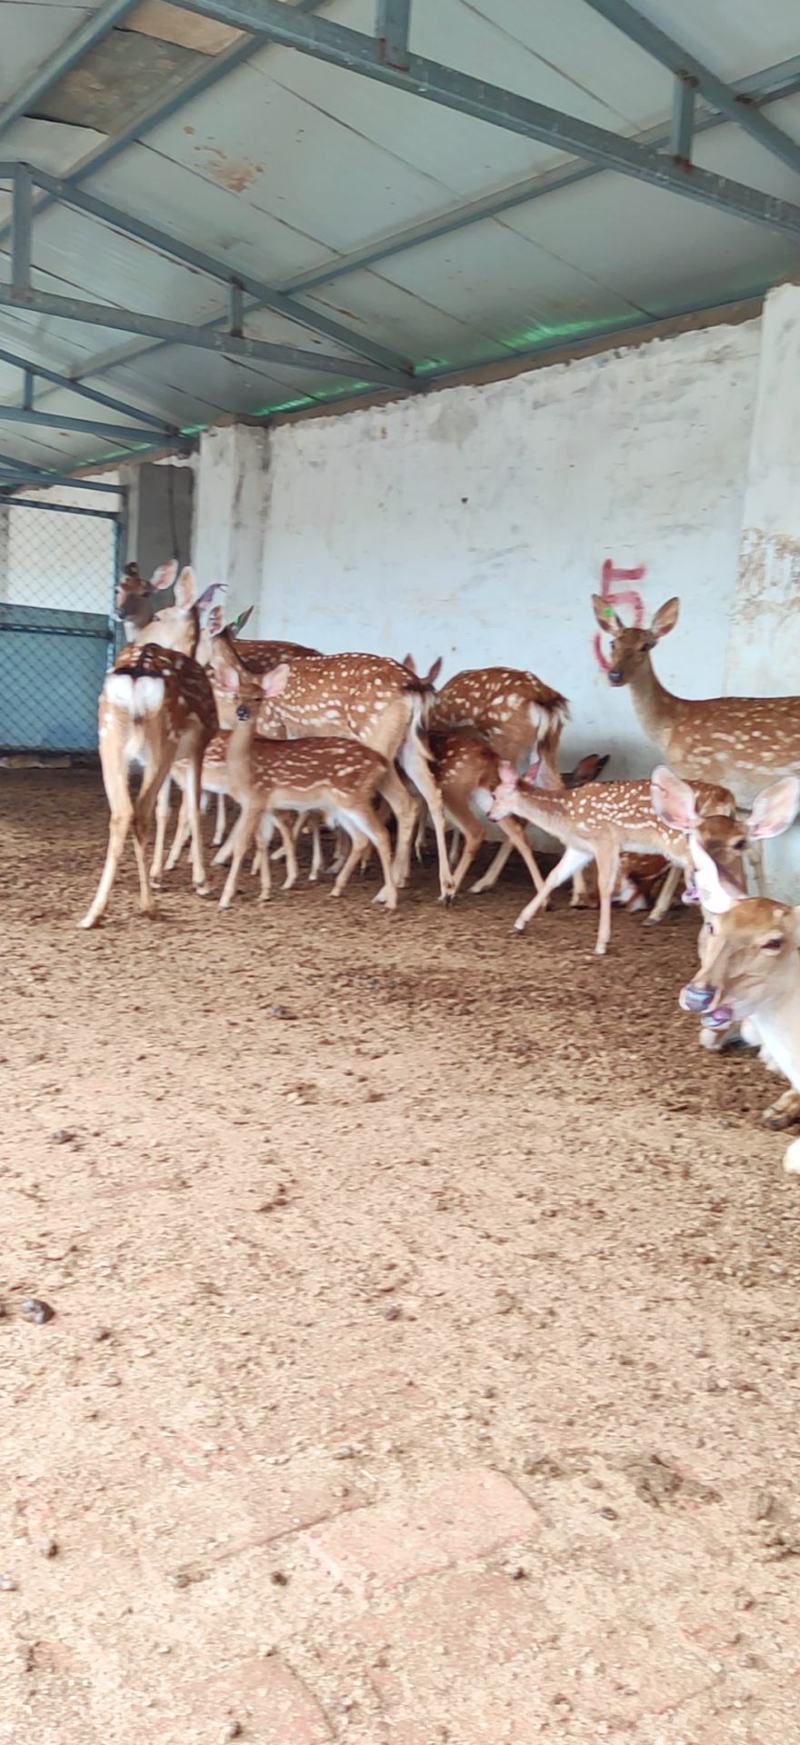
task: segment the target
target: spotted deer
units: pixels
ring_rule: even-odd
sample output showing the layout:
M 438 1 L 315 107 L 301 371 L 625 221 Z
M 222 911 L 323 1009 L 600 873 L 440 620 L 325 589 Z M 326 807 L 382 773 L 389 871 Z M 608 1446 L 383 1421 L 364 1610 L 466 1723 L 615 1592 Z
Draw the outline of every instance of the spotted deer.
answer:
M 263 826 L 257 833 L 257 845 L 253 869 L 261 874 L 262 894 L 266 900 L 270 893 L 269 851 L 274 829 L 278 831 L 282 841 L 286 866 L 285 890 L 291 889 L 297 881 L 298 869 L 295 847 L 296 833 L 282 813 L 265 820 Z M 217 732 L 207 745 L 202 762 L 201 792 L 223 800 L 230 795 L 228 756 L 230 732 Z M 179 759 L 173 766 L 170 777 L 182 791 L 182 800 L 176 832 L 166 863 L 166 873 L 171 872 L 178 863 L 191 833 L 186 791 L 187 763 Z M 231 857 L 234 831 L 214 858 L 214 864 L 222 864 Z
M 392 870 L 390 837 L 376 810 L 376 798 L 385 783 L 388 762 L 379 752 L 352 738 L 333 736 L 270 740 L 256 736 L 259 700 L 257 687 L 265 697 L 279 697 L 290 680 L 290 667 L 285 663 L 260 677 L 256 686 L 243 684 L 236 669 L 228 668 L 222 685 L 235 703 L 236 721 L 227 744 L 228 789 L 242 809 L 234 830 L 230 872 L 219 905 L 226 910 L 234 896 L 242 861 L 258 829 L 276 812 L 322 811 L 341 824 L 351 838 L 351 851 L 331 890 L 337 898 L 346 886 L 368 840 L 376 846 L 385 882 L 380 896 L 389 910 L 396 908 L 397 896 Z
M 617 687 L 629 685 L 639 722 L 647 737 L 658 746 L 666 765 L 683 779 L 721 784 L 730 790 L 741 813 L 747 810 L 764 784 L 783 776 L 800 774 L 800 696 L 758 698 L 733 696 L 691 700 L 674 695 L 661 684 L 653 669 L 651 655 L 658 642 L 676 627 L 680 601 L 674 596 L 658 609 L 649 628 L 627 628 L 612 606 L 600 596 L 592 595 L 593 607 L 598 626 L 612 637 L 609 683 Z M 759 888 L 763 890 L 764 880 L 760 845 L 755 845 L 752 857 Z
M 212 668 L 212 684 L 216 685 L 213 675 L 214 665 L 223 662 L 237 662 L 256 674 L 266 672 L 281 661 L 320 652 L 303 644 L 277 639 L 245 639 L 239 635 L 254 610 L 251 605 L 235 621 L 223 627 L 217 626 L 212 633 L 215 642 L 208 649 L 208 661 Z M 216 825 L 213 840 L 215 846 L 223 842 L 226 830 L 226 794 L 218 789 Z M 312 829 L 313 849 L 311 879 L 316 880 L 322 867 L 322 856 L 318 823 L 314 822 Z M 217 695 L 217 703 L 224 711 L 224 695 Z M 283 729 L 276 729 L 278 736 L 282 735 Z M 235 653 L 230 653 L 235 640 Z
M 522 770 L 535 759 L 540 758 L 555 784 L 558 780 L 557 752 L 564 724 L 569 717 L 569 706 L 565 698 L 526 670 L 507 667 L 491 667 L 461 671 L 449 680 L 438 693 L 431 713 L 429 725 L 432 732 L 468 727 L 476 729 L 502 758 Z
M 704 932 L 699 973 L 680 993 L 681 1009 L 701 1017 L 701 1023 L 711 1031 L 729 1030 L 734 1023 L 752 1025 L 765 1057 L 790 1082 L 791 1089 L 766 1116 L 790 1102 L 795 1111 L 800 1105 L 800 910 L 771 899 L 746 897 L 715 914 Z M 784 1153 L 784 1167 L 788 1173 L 800 1173 L 800 1139 L 794 1139 Z
M 128 832 L 131 827 L 139 876 L 141 910 L 150 916 L 155 907 L 145 856 L 147 836 L 156 804 L 178 756 L 187 760 L 186 791 L 192 842 L 193 881 L 199 895 L 209 894 L 199 824 L 199 799 L 202 762 L 205 748 L 219 726 L 212 691 L 204 670 L 191 656 L 149 645 L 126 645 L 104 683 L 99 702 L 99 744 L 102 773 L 111 815 L 106 860 L 94 900 L 80 926 L 92 929 L 105 914 Z M 143 766 L 142 783 L 134 799 L 129 786 L 130 767 L 135 762 Z
M 661 817 L 686 834 L 693 866 L 693 879 L 684 899 L 701 903 L 705 923 L 700 936 L 701 957 L 705 937 L 717 914 L 725 913 L 747 897 L 742 856 L 751 845 L 778 836 L 791 826 L 800 808 L 800 780 L 790 776 L 770 785 L 757 796 L 744 825 L 737 818 L 699 818 L 692 788 L 664 767 L 655 770 L 652 780 L 653 805 Z M 743 1029 L 735 1023 L 728 1027 L 719 1023 L 701 1027 L 701 1044 L 715 1053 L 737 1038 L 761 1047 L 761 1058 L 772 1065 L 752 1022 Z M 800 1120 L 800 1096 L 792 1089 L 773 1102 L 764 1113 L 761 1122 L 774 1129 L 782 1129 Z
M 649 780 L 592 783 L 573 792 L 545 791 L 519 779 L 513 767 L 504 761 L 490 814 L 497 821 L 513 812 L 559 839 L 566 850 L 534 899 L 521 912 L 515 923 L 516 931 L 523 931 L 528 920 L 544 906 L 550 894 L 592 860 L 596 861 L 600 898 L 600 914 L 595 953 L 605 955 L 609 944 L 612 894 L 623 850 L 664 855 L 679 871 L 689 866 L 690 854 L 685 834 L 664 824 L 653 809 Z M 702 813 L 733 812 L 733 798 L 725 789 L 707 784 L 697 784 L 697 802 Z M 664 889 L 652 913 L 652 921 L 660 920 L 668 905 Z
M 386 765 L 380 788 L 397 821 L 397 837 L 393 861 L 393 886 L 399 887 L 407 883 L 418 803 L 394 766 L 396 759 L 430 808 L 437 840 L 440 890 L 444 901 L 452 897 L 452 879 L 447 861 L 442 797 L 432 771 L 425 729 L 434 694 L 433 688 L 440 662 L 424 677 L 415 676 L 401 664 L 388 658 L 362 654 L 294 657 L 281 668 L 284 676 L 279 690 L 275 685 L 266 692 L 257 717 L 258 734 L 270 734 L 282 727 L 291 737 L 334 736 L 355 740 L 382 755 Z M 247 672 L 238 657 L 236 646 L 217 638 L 214 647 L 214 669 L 217 683 L 224 686 L 224 672 Z M 222 692 L 221 708 L 222 726 L 232 725 L 236 701 Z

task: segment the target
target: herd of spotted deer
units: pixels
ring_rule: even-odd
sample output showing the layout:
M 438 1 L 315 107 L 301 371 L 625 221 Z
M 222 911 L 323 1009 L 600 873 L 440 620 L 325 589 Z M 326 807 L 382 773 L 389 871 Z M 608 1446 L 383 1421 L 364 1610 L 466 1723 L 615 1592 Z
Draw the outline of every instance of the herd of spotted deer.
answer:
M 660 607 L 648 628 L 627 628 L 607 600 L 592 596 L 597 623 L 612 638 L 609 682 L 629 686 L 641 727 L 665 760 L 648 780 L 599 781 L 606 758 L 588 757 L 567 777 L 557 764 L 568 701 L 529 672 L 504 666 L 460 672 L 436 691 L 441 661 L 421 676 L 412 662 L 361 654 L 328 655 L 292 642 L 242 639 L 245 619 L 225 626 L 212 589 L 199 596 L 192 571 L 165 564 L 149 581 L 130 563 L 118 585 L 116 607 L 128 638 L 104 684 L 99 703 L 99 742 L 103 777 L 111 815 L 106 860 L 95 897 L 81 925 L 91 929 L 105 914 L 127 834 L 132 831 L 143 912 L 152 913 L 165 865 L 171 786 L 181 789 L 181 809 L 165 870 L 172 868 L 190 839 L 194 888 L 209 895 L 200 818 L 207 795 L 217 796 L 216 863 L 231 863 L 219 905 L 231 905 L 244 858 L 252 848 L 264 899 L 270 895 L 271 838 L 277 830 L 286 862 L 285 889 L 297 878 L 296 838 L 307 818 L 313 839 L 312 879 L 322 870 L 321 823 L 336 829 L 333 895 L 341 894 L 356 867 L 376 850 L 384 879 L 377 899 L 393 910 L 428 825 L 435 833 L 441 899 L 453 899 L 486 837 L 501 843 L 489 870 L 471 887 L 476 893 L 493 887 L 513 849 L 520 853 L 537 891 L 514 923 L 520 931 L 560 884 L 573 879 L 573 904 L 587 900 L 587 875 L 595 876 L 600 913 L 596 952 L 607 952 L 613 899 L 647 907 L 636 873 L 660 868 L 661 889 L 649 919 L 660 920 L 684 876 L 684 899 L 702 910 L 699 972 L 679 996 L 684 1010 L 701 1015 L 703 1045 L 716 1049 L 735 1039 L 750 1044 L 791 1086 L 763 1115 L 767 1125 L 785 1128 L 800 1118 L 800 914 L 765 894 L 760 844 L 790 827 L 800 807 L 800 697 L 685 700 L 666 690 L 653 671 L 651 652 L 678 620 L 677 598 Z M 531 824 L 561 842 L 564 853 L 543 881 L 525 830 Z M 786 1170 L 800 1174 L 800 1138 L 785 1153 Z M 240 808 L 235 825 L 225 838 L 227 799 Z M 750 861 L 760 895 L 748 896 L 744 861 Z M 155 813 L 155 848 L 148 867 L 146 840 Z M 134 795 L 128 776 L 134 763 L 144 772 Z

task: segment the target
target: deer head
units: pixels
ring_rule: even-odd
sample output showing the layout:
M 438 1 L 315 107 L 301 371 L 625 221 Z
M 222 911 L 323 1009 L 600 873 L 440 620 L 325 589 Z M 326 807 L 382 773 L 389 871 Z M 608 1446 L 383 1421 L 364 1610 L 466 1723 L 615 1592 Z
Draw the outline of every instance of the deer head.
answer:
M 175 583 L 173 604 L 159 608 L 139 632 L 139 639 L 192 656 L 202 665 L 208 665 L 212 656 L 212 638 L 214 634 L 210 618 L 220 610 L 214 603 L 216 595 L 224 590 L 225 583 L 214 583 L 201 594 L 193 570 L 187 566 L 182 570 Z
M 126 564 L 115 591 L 115 610 L 119 622 L 131 621 L 138 625 L 147 623 L 153 616 L 152 599 L 155 594 L 168 591 L 173 585 L 179 567 L 175 561 L 161 565 L 150 579 L 143 577 L 136 562 L 132 561 Z
M 654 616 L 650 626 L 638 629 L 626 626 L 612 605 L 600 595 L 592 594 L 594 614 L 600 630 L 612 637 L 611 654 L 611 666 L 608 673 L 609 682 L 616 687 L 630 684 L 649 663 L 650 655 L 659 640 L 674 629 L 678 619 L 679 601 L 677 597 L 673 597 L 660 607 Z
M 487 816 L 494 821 L 500 821 L 514 812 L 519 783 L 518 773 L 508 761 L 502 761 L 499 766 L 499 783 L 494 792 L 492 803 Z
M 698 808 L 696 795 L 690 784 L 677 777 L 665 766 L 659 766 L 653 773 L 651 787 L 653 809 L 666 823 L 688 836 L 694 874 L 685 894 L 686 901 L 699 901 L 706 913 L 724 913 L 745 898 L 747 889 L 742 856 L 754 843 L 780 835 L 791 825 L 800 807 L 800 779 L 786 777 L 762 790 L 756 798 L 745 826 L 735 818 L 715 813 L 703 815 Z
M 780 1000 L 797 982 L 797 952 L 800 941 L 800 913 L 788 905 L 763 898 L 744 898 L 725 913 L 714 915 L 704 932 L 700 969 L 693 982 L 681 989 L 680 1004 L 683 1010 L 699 1015 L 707 1029 L 723 1029 Z

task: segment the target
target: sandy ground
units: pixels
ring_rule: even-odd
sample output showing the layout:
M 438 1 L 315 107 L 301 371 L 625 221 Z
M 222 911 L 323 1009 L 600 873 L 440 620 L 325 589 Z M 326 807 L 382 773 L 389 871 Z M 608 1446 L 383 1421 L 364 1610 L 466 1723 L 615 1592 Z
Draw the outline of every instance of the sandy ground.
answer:
M 519 941 L 509 933 L 525 883 L 441 911 L 428 868 L 391 919 L 370 905 L 375 883 L 355 883 L 342 903 L 305 886 L 261 909 L 249 889 L 227 918 L 191 895 L 181 870 L 151 925 L 134 913 L 132 857 L 101 932 L 76 932 L 100 868 L 106 812 L 94 774 L 14 770 L 0 776 L 3 979 L 0 1529 L 0 1743 L 10 1745 L 204 1745 L 235 1738 L 267 1745 L 527 1745 L 540 1739 L 635 1745 L 796 1745 L 800 1732 L 799 1185 L 781 1174 L 782 1139 L 757 1123 L 776 1086 L 754 1059 L 705 1057 L 676 997 L 694 962 L 695 919 L 679 912 L 657 931 L 618 914 L 609 959 L 592 957 L 596 917 L 556 909 Z M 29 1294 L 56 1310 L 46 1326 L 19 1317 Z

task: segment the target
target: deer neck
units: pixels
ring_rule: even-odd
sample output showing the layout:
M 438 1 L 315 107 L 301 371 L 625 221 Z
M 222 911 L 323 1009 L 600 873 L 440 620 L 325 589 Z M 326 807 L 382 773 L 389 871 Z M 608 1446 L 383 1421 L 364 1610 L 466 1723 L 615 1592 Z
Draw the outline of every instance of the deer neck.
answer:
M 252 743 L 255 735 L 257 712 L 254 705 L 251 713 L 245 721 L 236 720 L 228 739 L 226 762 L 230 792 L 236 798 L 245 795 L 250 785 Z
M 644 732 L 648 738 L 661 746 L 665 744 L 683 708 L 683 701 L 665 688 L 656 676 L 649 656 L 630 684 L 635 711 Z
M 775 988 L 753 1016 L 763 1048 L 777 1068 L 784 1073 L 795 1090 L 800 1091 L 800 958 L 796 958 L 776 980 Z

